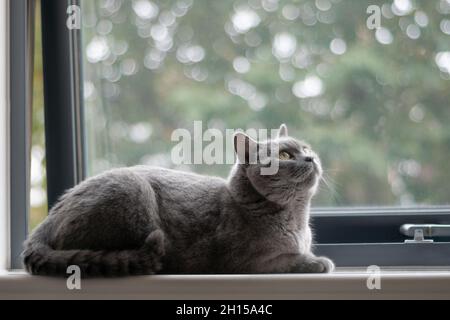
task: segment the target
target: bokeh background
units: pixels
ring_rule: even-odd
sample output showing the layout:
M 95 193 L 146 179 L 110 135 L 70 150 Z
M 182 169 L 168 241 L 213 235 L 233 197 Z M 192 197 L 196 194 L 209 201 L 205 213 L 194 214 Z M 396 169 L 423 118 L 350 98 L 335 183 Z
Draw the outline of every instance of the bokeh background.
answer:
M 291 135 L 309 141 L 322 157 L 327 179 L 315 201 L 315 206 L 398 206 L 443 205 L 450 203 L 450 0 L 397 0 L 393 1 L 349 0 L 82 0 L 84 95 L 88 174 L 92 175 L 113 167 L 141 164 L 156 165 L 226 177 L 229 169 L 226 165 L 197 165 L 177 167 L 171 163 L 172 131 L 178 128 L 192 129 L 194 121 L 203 120 L 205 129 L 276 128 L 282 123 L 288 123 Z M 32 227 L 45 216 L 45 161 L 43 129 L 40 40 L 37 36 L 33 138 L 32 203 Z M 367 26 L 367 7 L 375 4 L 382 10 L 381 27 L 371 31 Z

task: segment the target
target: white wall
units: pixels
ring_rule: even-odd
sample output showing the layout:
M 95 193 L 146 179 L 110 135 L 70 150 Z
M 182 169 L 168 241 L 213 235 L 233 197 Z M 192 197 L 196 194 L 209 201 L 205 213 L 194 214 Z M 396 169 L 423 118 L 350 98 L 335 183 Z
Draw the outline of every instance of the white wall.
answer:
M 7 13 L 7 5 L 9 1 L 0 1 L 0 270 L 4 270 L 8 267 L 9 259 L 9 234 L 8 230 L 9 220 L 9 194 L 8 190 L 9 186 L 8 154 L 9 128 L 7 120 L 9 117 L 8 106 L 9 94 L 7 84 L 7 74 L 8 70 L 7 53 L 7 28 L 8 24 Z

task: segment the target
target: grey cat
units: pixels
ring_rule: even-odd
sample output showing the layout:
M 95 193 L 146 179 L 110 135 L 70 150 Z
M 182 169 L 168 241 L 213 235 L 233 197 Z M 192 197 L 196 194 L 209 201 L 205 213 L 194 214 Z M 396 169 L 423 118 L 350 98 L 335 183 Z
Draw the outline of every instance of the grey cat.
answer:
M 89 179 L 66 192 L 51 210 L 48 217 L 35 231 L 26 242 L 23 254 L 24 264 L 28 272 L 35 275 L 65 276 L 68 265 L 76 265 L 80 267 L 83 277 L 160 274 L 319 273 L 331 272 L 334 268 L 332 261 L 326 258 L 314 256 L 311 251 L 312 233 L 309 224 L 310 201 L 316 192 L 322 172 L 320 159 L 308 145 L 288 136 L 287 127 L 283 124 L 276 139 L 258 143 L 243 133 L 236 133 L 234 140 L 238 160 L 231 172 L 228 180 L 159 168 L 142 166 L 112 170 Z M 279 168 L 275 175 L 261 175 L 260 170 L 268 161 L 249 162 L 252 150 L 261 159 L 278 162 Z M 270 152 L 276 145 L 280 152 Z

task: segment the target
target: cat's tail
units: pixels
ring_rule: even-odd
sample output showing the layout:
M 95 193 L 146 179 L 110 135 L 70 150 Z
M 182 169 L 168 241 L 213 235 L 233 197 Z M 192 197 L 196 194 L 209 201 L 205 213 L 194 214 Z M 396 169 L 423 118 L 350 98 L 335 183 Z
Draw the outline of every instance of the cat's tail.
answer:
M 76 266 L 80 268 L 82 278 L 97 277 L 115 277 L 133 275 L 146 275 L 153 274 L 161 270 L 162 266 L 161 260 L 164 255 L 164 233 L 160 230 L 155 230 L 147 238 L 144 245 L 140 248 L 135 250 L 111 251 L 69 250 L 54 250 L 48 243 L 44 234 L 38 232 L 34 234 L 32 238 L 25 243 L 25 249 L 22 255 L 25 268 L 29 273 L 34 275 L 57 276 L 67 276 L 67 270 L 69 266 Z

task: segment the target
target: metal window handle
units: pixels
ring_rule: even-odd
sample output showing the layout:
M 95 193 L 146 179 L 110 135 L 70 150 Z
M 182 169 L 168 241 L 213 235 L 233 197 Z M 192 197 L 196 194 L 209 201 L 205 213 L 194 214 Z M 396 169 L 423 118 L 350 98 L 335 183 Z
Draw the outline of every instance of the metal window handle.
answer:
M 423 230 L 424 237 L 450 237 L 450 225 L 438 224 L 406 224 L 401 226 L 400 231 L 403 235 L 410 237 L 414 237 L 414 235 L 416 230 Z
M 414 240 L 406 240 L 405 243 L 420 243 L 433 242 L 433 240 L 425 240 L 425 237 L 446 237 L 450 236 L 450 225 L 436 224 L 406 224 L 401 226 L 400 231 L 403 235 L 414 238 Z

